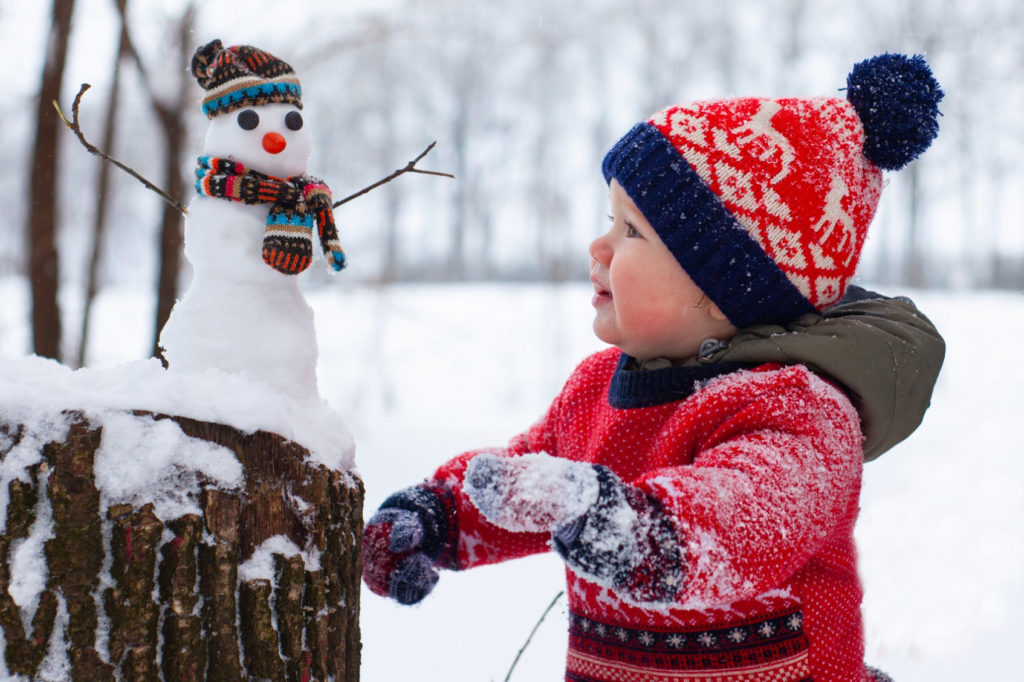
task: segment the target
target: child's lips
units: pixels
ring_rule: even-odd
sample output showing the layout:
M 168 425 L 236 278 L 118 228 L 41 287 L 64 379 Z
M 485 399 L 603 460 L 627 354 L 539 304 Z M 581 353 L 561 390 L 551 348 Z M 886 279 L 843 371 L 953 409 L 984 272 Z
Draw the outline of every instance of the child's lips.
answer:
M 592 302 L 595 306 L 601 303 L 607 302 L 612 299 L 612 293 L 606 288 L 595 278 L 591 276 L 591 281 L 594 288 L 594 296 Z

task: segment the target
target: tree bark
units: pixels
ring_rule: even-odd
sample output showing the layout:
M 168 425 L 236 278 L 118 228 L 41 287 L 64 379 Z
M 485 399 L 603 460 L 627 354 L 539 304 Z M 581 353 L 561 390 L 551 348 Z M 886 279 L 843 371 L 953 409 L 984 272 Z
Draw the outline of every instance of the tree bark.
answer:
M 173 419 L 185 434 L 232 450 L 243 466 L 244 484 L 238 489 L 221 489 L 210 483 L 201 483 L 200 513 L 162 520 L 151 505 L 107 504 L 93 474 L 94 456 L 102 441 L 103 426 L 75 413 L 65 440 L 43 445 L 40 461 L 10 483 L 6 522 L 0 540 L 0 622 L 6 643 L 4 656 L 9 672 L 35 677 L 54 637 L 62 636 L 73 680 L 319 680 L 358 681 L 360 648 L 358 625 L 363 488 L 358 477 L 317 464 L 303 447 L 269 432 L 244 433 L 228 426 L 179 417 L 136 412 L 138 419 Z M 24 613 L 11 596 L 10 553 L 13 545 L 39 530 L 33 525 L 44 508 L 52 518 L 52 537 L 44 543 L 48 575 L 35 614 Z M 319 562 L 274 553 L 272 577 L 242 580 L 239 568 L 267 538 L 285 535 L 298 547 L 319 556 Z M 0 414 L 0 428 L 9 452 L 22 439 L 23 425 L 7 425 Z
M 60 98 L 74 4 L 74 0 L 54 0 L 51 28 L 46 48 L 46 55 L 37 105 L 35 138 L 30 179 L 30 212 L 26 223 L 29 248 L 29 277 L 31 285 L 33 349 L 40 356 L 59 359 L 61 342 L 61 322 L 57 296 L 59 287 L 59 262 L 56 244 L 57 169 L 59 156 L 58 133 L 61 123 L 51 102 Z

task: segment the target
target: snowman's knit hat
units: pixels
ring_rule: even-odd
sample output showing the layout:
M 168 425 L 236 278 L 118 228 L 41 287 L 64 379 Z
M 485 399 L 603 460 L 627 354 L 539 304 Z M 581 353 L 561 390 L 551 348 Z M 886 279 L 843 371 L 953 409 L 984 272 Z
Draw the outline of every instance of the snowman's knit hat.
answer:
M 269 103 L 285 103 L 292 104 L 301 109 L 301 84 L 292 67 L 287 63 L 260 49 L 246 45 L 224 48 L 220 40 L 214 40 L 196 50 L 192 60 L 191 70 L 200 85 L 207 93 L 202 104 L 203 112 L 210 118 L 246 106 L 257 106 Z
M 635 203 L 690 277 L 737 327 L 762 322 L 784 322 L 832 304 L 842 296 L 854 272 L 882 187 L 882 170 L 898 170 L 924 151 L 938 132 L 938 103 L 943 94 L 922 57 L 885 54 L 857 64 L 847 79 L 846 98 L 733 98 L 669 107 L 638 124 L 609 151 L 602 164 L 606 180 L 615 179 Z

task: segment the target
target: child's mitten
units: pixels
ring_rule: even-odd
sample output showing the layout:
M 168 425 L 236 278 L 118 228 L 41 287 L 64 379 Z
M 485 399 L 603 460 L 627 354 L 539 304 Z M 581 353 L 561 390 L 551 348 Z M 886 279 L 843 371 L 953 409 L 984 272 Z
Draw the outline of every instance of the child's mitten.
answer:
M 465 489 L 472 502 L 490 522 L 504 529 L 517 532 L 548 532 L 581 516 L 597 501 L 598 491 L 597 474 L 592 466 L 544 454 L 531 454 L 515 457 L 501 457 L 486 453 L 475 456 L 467 467 Z
M 685 570 L 684 560 L 674 525 L 656 500 L 637 488 L 624 483 L 606 467 L 595 465 L 600 490 L 597 501 L 585 514 L 554 530 L 553 543 L 556 550 L 575 571 L 610 588 L 636 603 L 671 602 L 682 586 Z
M 467 470 L 466 489 L 471 500 L 489 521 L 509 531 L 552 532 L 555 549 L 575 572 L 614 591 L 629 600 L 640 603 L 670 602 L 682 586 L 684 574 L 683 557 L 672 522 L 654 499 L 638 489 L 624 483 L 606 467 L 570 461 L 542 454 L 507 458 L 487 454 L 474 457 Z
M 363 546 L 363 580 L 375 594 L 390 597 L 403 604 L 413 604 L 419 602 L 432 590 L 438 579 L 436 568 L 441 557 L 449 551 L 452 543 L 453 516 L 450 495 L 446 490 L 428 485 L 420 485 L 408 488 L 389 497 L 369 521 L 364 531 Z

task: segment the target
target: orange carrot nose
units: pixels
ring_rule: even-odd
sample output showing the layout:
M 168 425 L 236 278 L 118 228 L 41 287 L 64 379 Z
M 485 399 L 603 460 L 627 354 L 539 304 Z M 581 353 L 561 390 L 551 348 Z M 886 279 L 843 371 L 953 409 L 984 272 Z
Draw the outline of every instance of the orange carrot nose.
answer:
M 284 150 L 287 144 L 285 138 L 280 134 L 276 132 L 268 132 L 262 139 L 262 146 L 269 154 L 277 154 Z

